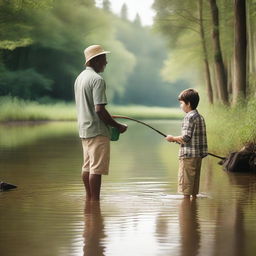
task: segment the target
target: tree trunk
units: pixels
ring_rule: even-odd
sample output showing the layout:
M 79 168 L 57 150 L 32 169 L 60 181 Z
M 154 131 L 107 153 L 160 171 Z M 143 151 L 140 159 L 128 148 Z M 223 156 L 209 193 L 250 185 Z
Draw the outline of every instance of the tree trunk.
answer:
M 219 13 L 218 8 L 216 2 L 216 0 L 209 0 L 210 4 L 212 17 L 213 27 L 212 35 L 213 43 L 214 57 L 214 61 L 216 76 L 218 92 L 221 102 L 225 104 L 228 104 L 227 80 L 221 49 L 220 43 L 219 30 Z
M 247 52 L 247 40 L 246 35 L 247 37 L 246 20 L 246 5 L 245 0 L 234 0 L 234 18 L 235 16 L 234 25 L 234 60 L 233 95 L 233 102 L 235 105 L 241 96 L 242 99 L 246 97 L 247 78 L 246 75 L 247 60 L 246 56 Z
M 206 80 L 207 84 L 207 93 L 210 104 L 213 104 L 213 93 L 211 80 L 209 64 L 208 59 L 208 54 L 206 46 L 206 42 L 205 37 L 203 19 L 203 15 L 202 11 L 203 9 L 203 5 L 202 0 L 200 0 L 198 1 L 199 15 L 200 33 L 202 45 L 203 51 L 204 64 Z
M 232 85 L 233 79 L 232 80 L 233 76 L 232 74 L 233 70 L 232 68 L 233 66 L 233 59 L 232 57 L 229 61 L 228 59 L 227 70 L 227 86 L 228 94 L 231 95 L 232 95 L 233 91 L 233 89 Z
M 255 19 L 252 14 L 250 10 L 252 9 L 253 5 L 252 0 L 248 0 L 246 5 L 247 5 L 246 12 L 247 20 L 246 18 L 247 26 L 248 43 L 247 48 L 247 61 L 248 65 L 247 69 L 248 75 L 247 73 L 248 83 L 250 86 L 250 93 L 256 93 L 256 80 L 255 82 L 256 75 L 256 71 L 255 60 L 256 62 L 255 53 L 255 27 Z

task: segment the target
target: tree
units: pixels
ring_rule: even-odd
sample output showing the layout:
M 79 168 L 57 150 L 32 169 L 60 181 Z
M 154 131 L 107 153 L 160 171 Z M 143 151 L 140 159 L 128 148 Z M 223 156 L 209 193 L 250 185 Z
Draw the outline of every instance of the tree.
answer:
M 134 22 L 120 21 L 116 25 L 116 33 L 117 39 L 123 43 L 126 49 L 134 55 L 135 59 L 135 67 L 131 72 L 125 84 L 124 90 L 115 95 L 114 102 L 116 104 L 141 104 L 149 106 L 178 106 L 177 96 L 180 90 L 190 87 L 189 86 L 188 82 L 182 81 L 172 82 L 166 82 L 161 76 L 161 71 L 164 61 L 167 57 L 168 50 L 162 37 L 153 33 L 152 32 L 149 27 L 137 26 Z M 119 69 L 123 67 L 126 63 L 122 63 L 118 68 Z M 115 72 L 115 74 L 119 72 Z
M 135 25 L 140 27 L 141 25 L 141 19 L 138 13 L 137 12 L 135 19 L 134 18 L 134 23 Z
M 217 86 L 218 90 L 219 97 L 222 103 L 227 104 L 228 104 L 227 80 L 227 78 L 223 60 L 221 46 L 220 42 L 219 25 L 219 12 L 216 0 L 209 0 L 211 10 L 213 27 L 212 28 L 213 54 L 214 52 L 214 62 L 216 77 Z
M 255 30 L 256 26 L 256 0 L 248 0 L 247 3 L 247 12 L 248 22 L 247 27 L 248 27 L 247 31 L 248 35 L 248 55 L 249 77 L 252 82 L 254 82 L 251 80 L 255 80 L 255 82 L 254 83 L 256 88 L 256 79 L 253 79 L 254 77 L 256 78 L 256 34 Z
M 233 102 L 235 105 L 240 98 L 244 99 L 246 96 L 247 79 L 246 78 L 246 68 L 247 62 L 246 58 L 247 50 L 247 38 L 246 15 L 246 7 L 245 0 L 234 0 L 234 63 L 233 98 Z
M 18 47 L 23 47 L 32 44 L 33 40 L 30 33 L 33 26 L 29 23 L 27 18 L 31 12 L 41 9 L 45 10 L 53 6 L 53 0 L 44 0 L 40 1 L 34 0 L 18 0 L 8 1 L 0 0 L 0 49 L 8 49 L 12 50 Z
M 103 10 L 108 11 L 106 12 L 111 12 L 111 4 L 109 0 L 103 0 Z
M 208 17 L 202 16 L 207 12 L 203 12 L 203 0 L 192 1 L 186 0 L 181 1 L 169 0 L 156 0 L 153 7 L 157 10 L 156 21 L 156 28 L 162 32 L 169 40 L 171 52 L 184 52 L 185 47 L 187 47 L 187 53 L 185 53 L 187 57 L 180 56 L 177 61 L 181 62 L 182 59 L 188 58 L 185 62 L 183 59 L 183 64 L 184 67 L 184 61 L 188 67 L 189 62 L 194 62 L 194 66 L 198 58 L 204 63 L 204 72 L 200 72 L 205 75 L 207 93 L 209 102 L 213 104 L 213 90 L 211 80 L 209 57 L 207 46 L 209 48 L 208 38 L 205 34 L 205 21 Z M 178 63 L 175 58 L 175 64 L 177 67 Z M 169 67 L 169 70 L 173 70 L 173 67 Z M 170 76 L 173 76 L 173 72 L 170 72 Z M 170 54 L 172 59 L 174 54 Z M 183 68 L 183 71 L 187 67 Z M 166 74 L 165 70 L 163 74 Z M 171 58 L 169 62 L 171 62 Z
M 127 51 L 121 43 L 115 39 L 114 31 L 112 28 L 112 15 L 106 15 L 102 9 L 96 8 L 93 0 L 53 0 L 51 8 L 39 8 L 31 9 L 21 4 L 17 12 L 13 5 L 16 1 L 4 1 L 0 0 L 1 6 L 0 11 L 2 24 L 1 28 L 8 32 L 0 35 L 0 41 L 11 41 L 14 47 L 10 49 L 10 44 L 1 51 L 2 66 L 0 62 L 0 87 L 5 89 L 0 91 L 0 95 L 10 95 L 31 98 L 46 96 L 56 99 L 69 100 L 73 100 L 73 85 L 75 78 L 84 67 L 84 60 L 83 49 L 87 46 L 96 42 L 111 50 L 112 51 L 111 58 L 116 60 L 116 62 L 110 62 L 106 71 L 105 75 L 110 77 L 109 89 L 108 91 L 110 95 L 122 88 L 130 71 L 133 67 L 134 59 L 133 55 Z M 18 39 L 26 36 L 31 40 L 29 44 L 20 45 Z M 110 76 L 109 72 L 113 73 L 119 70 L 115 77 Z M 17 2 L 22 3 L 32 2 L 32 0 L 17 1 Z M 119 63 L 125 63 L 120 69 Z
M 123 20 L 128 20 L 128 9 L 126 4 L 124 3 L 121 8 L 121 11 L 120 15 Z
M 203 56 L 204 62 L 205 72 L 207 87 L 207 93 L 210 104 L 213 104 L 213 93 L 211 80 L 210 69 L 209 65 L 207 48 L 206 43 L 205 33 L 203 19 L 203 2 L 202 0 L 198 0 L 199 18 L 200 33 L 202 46 L 203 52 Z

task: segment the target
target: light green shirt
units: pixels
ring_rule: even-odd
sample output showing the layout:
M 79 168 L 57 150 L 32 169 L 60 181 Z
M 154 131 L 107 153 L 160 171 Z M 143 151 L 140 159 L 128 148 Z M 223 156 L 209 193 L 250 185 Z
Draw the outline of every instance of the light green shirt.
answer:
M 75 82 L 74 88 L 75 94 L 75 98 L 77 110 L 77 114 L 79 134 L 79 138 L 89 138 L 94 137 L 100 135 L 106 136 L 110 138 L 110 131 L 108 126 L 100 119 L 95 111 L 95 105 L 100 104 L 107 104 L 107 100 L 105 91 L 106 87 L 104 79 L 98 74 L 90 67 L 86 67 L 86 69 L 80 73 Z

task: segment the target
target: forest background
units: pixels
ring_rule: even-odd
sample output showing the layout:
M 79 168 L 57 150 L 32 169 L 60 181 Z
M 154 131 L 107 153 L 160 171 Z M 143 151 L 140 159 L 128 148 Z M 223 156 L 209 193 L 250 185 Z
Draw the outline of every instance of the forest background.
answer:
M 123 4 L 119 15 L 113 14 L 109 0 L 102 0 L 102 8 L 96 7 L 94 0 L 11 0 L 0 0 L 0 93 L 2 110 L 11 101 L 19 99 L 30 100 L 45 104 L 58 101 L 73 102 L 73 86 L 75 78 L 83 68 L 84 60 L 83 49 L 90 44 L 100 44 L 112 52 L 108 57 L 108 66 L 104 74 L 108 88 L 108 97 L 111 104 L 122 105 L 138 104 L 148 106 L 178 107 L 177 96 L 180 91 L 189 87 L 196 87 L 200 92 L 203 111 L 207 117 L 208 127 L 214 141 L 221 138 L 230 148 L 255 140 L 255 121 L 256 55 L 256 0 L 185 0 L 181 1 L 169 0 L 155 0 L 153 5 L 156 15 L 152 27 L 142 26 L 139 15 L 132 21 L 128 20 L 129 6 Z M 223 136 L 228 132 L 230 136 Z
M 160 73 L 168 52 L 166 44 L 161 36 L 152 33 L 150 27 L 142 27 L 139 15 L 132 21 L 128 21 L 128 7 L 124 4 L 120 12 L 120 17 L 111 13 L 111 7 L 109 1 L 103 1 L 103 9 L 95 7 L 94 1 L 88 0 L 78 0 L 70 1 L 66 0 L 20 1 L 7 1 L 1 0 L 1 36 L 0 40 L 1 56 L 0 96 L 7 95 L 29 100 L 36 100 L 42 103 L 57 100 L 72 101 L 74 97 L 73 88 L 74 80 L 84 67 L 84 60 L 83 49 L 92 44 L 101 44 L 112 53 L 108 57 L 108 67 L 103 75 L 106 79 L 108 87 L 108 98 L 112 104 L 136 104 L 152 106 L 177 106 L 177 93 L 188 86 L 188 82 L 181 79 L 177 81 L 169 82 L 163 79 Z

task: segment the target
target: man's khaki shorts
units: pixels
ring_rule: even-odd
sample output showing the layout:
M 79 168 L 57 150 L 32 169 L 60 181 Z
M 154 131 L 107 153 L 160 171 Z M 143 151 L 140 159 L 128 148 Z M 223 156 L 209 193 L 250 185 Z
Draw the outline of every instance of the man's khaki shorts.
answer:
M 82 168 L 82 172 L 88 172 L 91 174 L 108 175 L 109 170 L 110 154 L 110 140 L 108 137 L 104 136 L 97 136 L 92 138 L 82 139 L 84 162 Z

